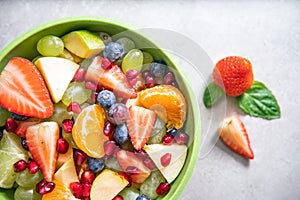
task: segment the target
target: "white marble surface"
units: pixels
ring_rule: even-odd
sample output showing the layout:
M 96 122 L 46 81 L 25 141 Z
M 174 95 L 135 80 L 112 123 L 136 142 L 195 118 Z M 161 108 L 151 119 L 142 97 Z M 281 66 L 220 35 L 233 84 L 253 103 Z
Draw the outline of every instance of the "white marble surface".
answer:
M 278 120 L 269 121 L 247 116 L 242 116 L 247 128 L 256 159 L 249 162 L 232 152 L 220 140 L 210 153 L 204 157 L 199 156 L 196 167 L 190 180 L 180 199 L 189 200 L 199 199 L 208 200 L 215 200 L 219 199 L 228 200 L 275 200 L 288 199 L 293 200 L 300 199 L 300 157 L 298 153 L 300 149 L 299 112 L 300 94 L 299 90 L 300 78 L 300 55 L 300 2 L 292 1 L 225 1 L 124 1 L 90 1 L 70 0 L 64 1 L 0 0 L 0 49 L 3 48 L 17 36 L 40 24 L 57 18 L 80 15 L 98 15 L 116 19 L 133 25 L 138 28 L 163 28 L 183 34 L 194 41 L 203 48 L 214 62 L 227 55 L 239 55 L 247 57 L 252 61 L 254 67 L 255 79 L 262 81 L 271 89 L 281 105 L 282 117 Z M 215 127 L 210 127 L 213 133 Z

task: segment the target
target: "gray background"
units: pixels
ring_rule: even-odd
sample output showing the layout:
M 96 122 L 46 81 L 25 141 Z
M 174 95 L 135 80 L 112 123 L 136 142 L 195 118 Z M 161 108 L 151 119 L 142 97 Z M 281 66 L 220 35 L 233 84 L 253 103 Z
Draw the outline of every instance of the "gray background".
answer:
M 299 91 L 300 77 L 299 69 L 300 57 L 300 2 L 292 1 L 210 1 L 83 1 L 76 0 L 70 1 L 32 1 L 0 0 L 0 50 L 8 44 L 16 37 L 36 26 L 53 19 L 70 16 L 81 15 L 94 15 L 103 16 L 120 20 L 139 28 L 162 28 L 178 32 L 193 40 L 205 50 L 214 63 L 227 55 L 238 55 L 247 57 L 252 61 L 254 69 L 255 79 L 262 81 L 272 90 L 281 106 L 282 115 L 281 119 L 269 121 L 247 116 L 242 116 L 249 134 L 253 150 L 255 154 L 255 159 L 249 162 L 231 151 L 220 140 L 207 156 L 201 158 L 201 152 L 192 176 L 180 199 L 230 200 L 241 199 L 251 200 L 258 199 L 274 200 L 287 199 L 300 199 L 300 158 L 298 154 L 300 150 L 299 111 L 300 95 Z M 215 132 L 215 127 L 211 127 L 211 132 Z M 200 112 L 207 113 L 206 109 Z

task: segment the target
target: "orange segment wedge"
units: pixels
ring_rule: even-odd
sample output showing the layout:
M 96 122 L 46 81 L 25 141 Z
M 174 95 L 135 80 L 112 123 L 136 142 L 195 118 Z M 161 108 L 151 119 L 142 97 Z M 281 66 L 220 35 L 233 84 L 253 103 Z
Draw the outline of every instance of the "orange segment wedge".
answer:
M 183 125 L 186 119 L 187 108 L 185 99 L 182 93 L 177 88 L 170 85 L 160 85 L 152 88 L 145 89 L 139 93 L 139 100 L 142 105 L 146 108 L 154 110 L 160 118 L 165 120 L 167 124 L 167 129 L 174 127 L 179 130 Z
M 79 149 L 85 152 L 88 156 L 96 158 L 102 158 L 105 154 L 103 146 L 104 142 L 108 140 L 108 137 L 103 134 L 104 125 L 105 117 L 105 112 L 103 108 L 96 104 L 87 107 L 83 109 L 76 119 L 72 130 L 72 134 L 74 141 Z
M 44 195 L 43 194 L 42 200 L 79 200 L 73 196 L 75 195 L 73 195 L 68 187 L 69 186 L 64 185 L 61 181 L 57 180 L 53 180 L 53 182 L 55 185 L 55 187 L 53 191 Z
M 54 175 L 54 180 L 60 181 L 65 185 L 69 186 L 71 182 L 79 182 L 79 180 L 78 176 L 76 172 L 76 169 L 73 158 L 69 158 L 56 172 Z

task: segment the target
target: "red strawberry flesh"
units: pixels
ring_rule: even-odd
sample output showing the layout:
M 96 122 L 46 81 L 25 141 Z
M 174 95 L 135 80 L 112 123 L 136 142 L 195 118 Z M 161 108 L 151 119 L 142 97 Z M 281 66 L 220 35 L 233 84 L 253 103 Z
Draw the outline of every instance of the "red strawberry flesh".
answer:
M 129 118 L 126 122 L 129 133 L 130 139 L 132 143 L 132 144 L 136 150 L 140 150 L 146 144 L 150 137 L 156 120 L 156 113 L 153 111 L 142 107 L 136 106 L 131 106 L 129 109 Z
M 226 117 L 219 126 L 218 130 L 221 137 L 225 144 L 227 145 L 233 150 L 245 157 L 249 159 L 253 159 L 254 155 L 250 145 L 250 141 L 248 135 L 248 134 L 243 123 L 238 115 L 234 115 L 232 116 Z
M 26 133 L 26 139 L 29 150 L 33 158 L 38 164 L 43 175 L 46 181 L 51 182 L 53 178 L 54 172 L 56 168 L 56 162 L 58 153 L 57 150 L 57 141 L 59 137 L 59 125 L 55 122 L 44 122 L 39 124 L 28 127 Z
M 11 59 L 5 67 L 1 73 L 0 78 L 0 106 L 12 112 L 22 115 L 34 117 L 39 118 L 46 118 L 51 116 L 54 110 L 53 105 L 49 93 L 42 76 L 33 63 L 26 59 L 17 57 Z

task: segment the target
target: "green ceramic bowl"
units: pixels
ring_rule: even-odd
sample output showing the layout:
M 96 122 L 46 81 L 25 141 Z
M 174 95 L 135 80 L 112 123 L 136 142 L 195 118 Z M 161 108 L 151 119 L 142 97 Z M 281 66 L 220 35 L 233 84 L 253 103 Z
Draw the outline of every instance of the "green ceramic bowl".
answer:
M 134 31 L 134 28 L 129 25 L 124 25 L 124 23 L 117 22 L 113 20 L 101 17 L 70 17 L 49 22 L 34 28 L 17 38 L 4 49 L 0 53 L 0 72 L 2 70 L 9 60 L 13 57 L 24 57 L 31 60 L 38 55 L 36 48 L 37 41 L 42 37 L 46 35 L 52 34 L 57 36 L 61 36 L 71 31 L 75 30 L 86 29 L 92 31 L 104 31 L 111 35 L 116 35 L 116 37 L 123 37 L 125 36 L 135 41 L 137 48 L 149 47 L 144 51 L 147 51 L 153 55 L 154 59 L 159 60 L 163 60 L 177 72 L 177 79 L 181 89 L 187 101 L 188 109 L 187 118 L 185 126 L 185 131 L 191 135 L 187 158 L 184 166 L 180 174 L 172 184 L 171 191 L 165 196 L 158 199 L 174 200 L 178 198 L 185 187 L 191 175 L 198 157 L 200 142 L 200 113 L 197 99 L 191 88 L 189 80 L 181 67 L 174 64 L 168 56 L 147 38 Z M 0 189 L 0 199 L 13 199 L 11 190 L 4 190 Z

